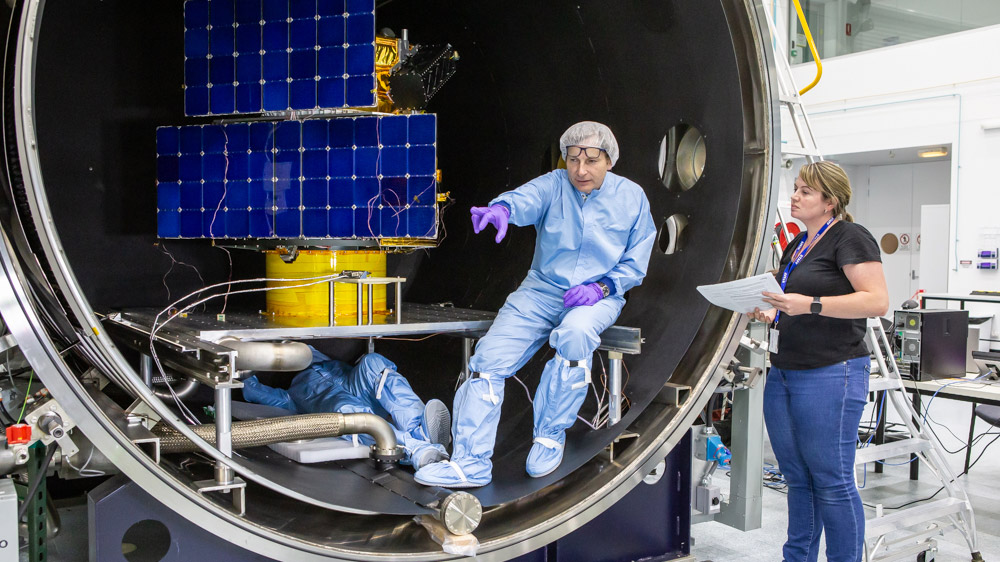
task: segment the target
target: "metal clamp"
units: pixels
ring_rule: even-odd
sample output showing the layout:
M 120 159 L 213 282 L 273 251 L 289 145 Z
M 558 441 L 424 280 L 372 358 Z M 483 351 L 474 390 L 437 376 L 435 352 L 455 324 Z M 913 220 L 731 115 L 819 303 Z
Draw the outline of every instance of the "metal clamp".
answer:
M 245 515 L 246 505 L 246 482 L 236 475 L 229 484 L 220 484 L 213 480 L 204 480 L 193 482 L 193 487 L 200 493 L 204 494 L 210 492 L 220 492 L 227 493 L 232 492 L 232 500 L 234 508 L 240 516 Z
M 58 444 L 64 456 L 69 457 L 78 453 L 79 449 L 69 436 L 68 431 L 74 428 L 75 424 L 58 403 L 52 398 L 30 412 L 25 419 L 28 424 L 38 428 L 40 433 L 32 432 L 32 443 L 39 440 L 46 446 L 54 442 Z
M 758 367 L 744 367 L 737 359 L 732 359 L 729 364 L 725 366 L 723 375 L 727 382 L 735 386 L 739 386 L 747 388 L 752 388 L 757 382 L 764 371 Z

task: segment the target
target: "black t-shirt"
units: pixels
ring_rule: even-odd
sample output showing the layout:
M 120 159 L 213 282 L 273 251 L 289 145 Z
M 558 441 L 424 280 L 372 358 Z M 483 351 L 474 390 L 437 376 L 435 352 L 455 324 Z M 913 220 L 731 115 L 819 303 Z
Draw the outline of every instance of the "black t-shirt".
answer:
M 778 353 L 770 354 L 771 364 L 783 369 L 798 370 L 819 368 L 869 354 L 864 341 L 866 333 L 866 319 L 840 319 L 810 314 L 791 316 L 782 314 L 778 320 L 779 339 Z M 789 276 L 785 292 L 822 297 L 848 294 L 856 292 L 843 270 L 844 266 L 868 262 L 881 262 L 879 249 L 872 235 L 862 225 L 838 220 L 822 237 Z M 805 233 L 800 233 L 786 248 L 781 260 L 777 275 L 779 285 L 784 271 Z

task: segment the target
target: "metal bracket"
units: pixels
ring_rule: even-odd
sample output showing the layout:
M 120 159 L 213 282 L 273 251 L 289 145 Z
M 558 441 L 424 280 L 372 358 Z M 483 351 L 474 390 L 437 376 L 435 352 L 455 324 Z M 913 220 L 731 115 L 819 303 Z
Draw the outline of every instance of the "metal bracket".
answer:
M 634 439 L 640 437 L 640 433 L 630 432 L 624 432 L 617 437 L 610 443 L 606 449 L 609 455 L 609 461 L 613 463 L 615 458 L 615 447 L 618 442 L 622 440 L 629 439 Z
M 235 509 L 240 516 L 245 515 L 246 505 L 246 482 L 241 478 L 236 475 L 230 483 L 224 484 L 219 484 L 213 479 L 196 481 L 191 484 L 199 493 L 219 492 L 226 493 L 232 492 L 232 502 Z
M 98 389 L 102 389 L 108 385 L 111 380 L 98 370 L 95 368 L 91 368 L 81 375 L 80 380 L 82 384 L 93 386 Z
M 0 353 L 14 348 L 18 345 L 12 334 L 8 334 L 0 338 Z
M 686 403 L 690 398 L 691 394 L 691 387 L 687 385 L 683 385 L 667 382 L 663 385 L 655 400 L 657 404 L 670 405 L 679 407 Z
M 148 403 L 141 399 L 136 399 L 125 411 L 126 418 L 127 422 L 130 426 L 139 425 L 151 430 L 155 425 L 161 421 L 161 417 L 155 411 Z
M 162 364 L 186 376 L 191 377 L 212 388 L 233 384 L 236 372 L 235 365 L 236 351 L 218 343 L 204 341 L 190 335 L 166 329 L 157 332 L 155 339 L 156 350 Z M 120 312 L 107 315 L 109 322 L 103 323 L 106 329 L 118 343 L 142 353 L 149 353 L 150 335 L 150 327 L 134 322 Z
M 723 376 L 725 380 L 734 386 L 742 386 L 748 388 L 752 388 L 756 383 L 762 373 L 762 369 L 758 367 L 743 367 L 738 360 L 733 359 L 724 367 L 720 366 L 720 369 L 724 369 Z
M 123 410 L 106 395 L 96 389 L 90 388 L 88 392 L 93 400 L 104 413 L 131 442 L 145 452 L 156 463 L 160 463 L 160 438 L 156 436 L 141 423 L 130 424 Z
M 78 453 L 79 449 L 69 436 L 68 432 L 75 427 L 75 424 L 62 407 L 54 399 L 50 399 L 27 414 L 25 420 L 32 428 L 32 442 L 39 441 L 46 446 L 53 442 L 57 443 L 63 455 L 69 457 Z
M 766 352 L 767 342 L 756 340 L 746 335 L 741 337 L 740 342 L 739 341 L 740 346 L 754 353 L 762 355 Z
M 276 246 L 277 254 L 282 261 L 286 263 L 292 263 L 296 260 L 299 253 L 298 247 L 294 245 L 284 246 Z

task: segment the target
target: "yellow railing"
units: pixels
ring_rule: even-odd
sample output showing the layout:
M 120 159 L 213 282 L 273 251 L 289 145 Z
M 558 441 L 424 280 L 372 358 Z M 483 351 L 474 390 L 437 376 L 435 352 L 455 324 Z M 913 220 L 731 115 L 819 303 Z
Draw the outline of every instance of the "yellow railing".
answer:
M 801 96 L 817 85 L 821 78 L 823 70 L 821 61 L 819 56 L 808 24 L 804 14 L 799 0 L 793 0 L 799 20 L 803 28 L 807 41 L 809 47 L 817 67 L 817 73 L 814 80 L 799 92 Z

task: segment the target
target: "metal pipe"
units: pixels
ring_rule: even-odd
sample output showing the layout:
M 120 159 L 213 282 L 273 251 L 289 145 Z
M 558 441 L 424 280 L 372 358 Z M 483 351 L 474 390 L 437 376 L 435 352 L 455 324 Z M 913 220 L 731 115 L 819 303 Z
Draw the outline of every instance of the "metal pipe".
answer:
M 368 324 L 371 325 L 373 324 L 374 310 L 374 285 L 368 284 L 367 292 L 368 306 Z
M 402 283 L 398 282 L 395 285 L 395 292 L 396 324 L 402 324 Z
M 362 413 L 354 413 L 352 414 L 342 414 L 344 427 L 342 433 L 347 435 L 356 434 L 367 434 L 372 436 L 376 442 L 375 451 L 376 456 L 388 457 L 396 454 L 397 446 L 395 435 L 391 425 L 384 419 L 374 414 Z
M 621 353 L 609 352 L 609 391 L 610 395 L 609 400 L 609 425 L 615 425 L 621 420 L 622 414 L 621 397 L 622 391 L 621 387 L 622 381 L 622 357 Z
M 472 356 L 473 338 L 465 337 L 462 341 L 462 366 L 460 376 L 463 380 L 469 378 L 469 362 Z
M 363 321 L 363 291 L 362 286 L 359 282 L 357 285 L 357 325 L 362 325 Z
M 335 315 L 336 311 L 335 302 L 335 281 L 331 280 L 328 284 L 329 288 L 329 309 L 328 320 L 331 327 L 335 326 Z
M 180 390 L 174 389 L 174 392 L 178 398 L 184 398 L 193 393 L 200 383 L 194 379 L 187 379 L 186 383 Z M 173 399 L 173 395 L 167 390 L 160 390 L 154 389 L 153 392 L 157 397 L 164 399 Z M 164 384 L 168 384 L 165 381 Z
M 219 386 L 215 390 L 215 422 L 217 447 L 221 453 L 232 458 L 232 425 L 231 402 L 231 388 Z M 215 467 L 215 479 L 217 484 L 224 485 L 232 484 L 234 474 L 232 469 L 221 461 L 217 461 Z
M 234 350 L 238 353 L 235 366 L 236 370 L 297 372 L 306 368 L 312 363 L 312 351 L 306 343 L 296 342 L 270 342 L 242 341 L 235 338 L 226 338 L 217 343 Z
M 236 450 L 282 442 L 338 436 L 359 433 L 371 435 L 376 442 L 375 453 L 387 458 L 399 454 L 395 435 L 387 421 L 373 414 L 363 413 L 342 414 L 336 413 L 302 415 L 233 422 L 231 426 L 232 449 Z M 153 433 L 160 438 L 160 452 L 165 453 L 193 452 L 201 449 L 169 424 L 160 423 L 152 429 Z M 214 446 L 216 442 L 216 426 L 212 424 L 187 426 L 197 436 Z
M 16 457 L 13 449 L 5 447 L 0 449 L 0 474 L 8 474 L 15 471 L 18 466 L 16 463 Z

